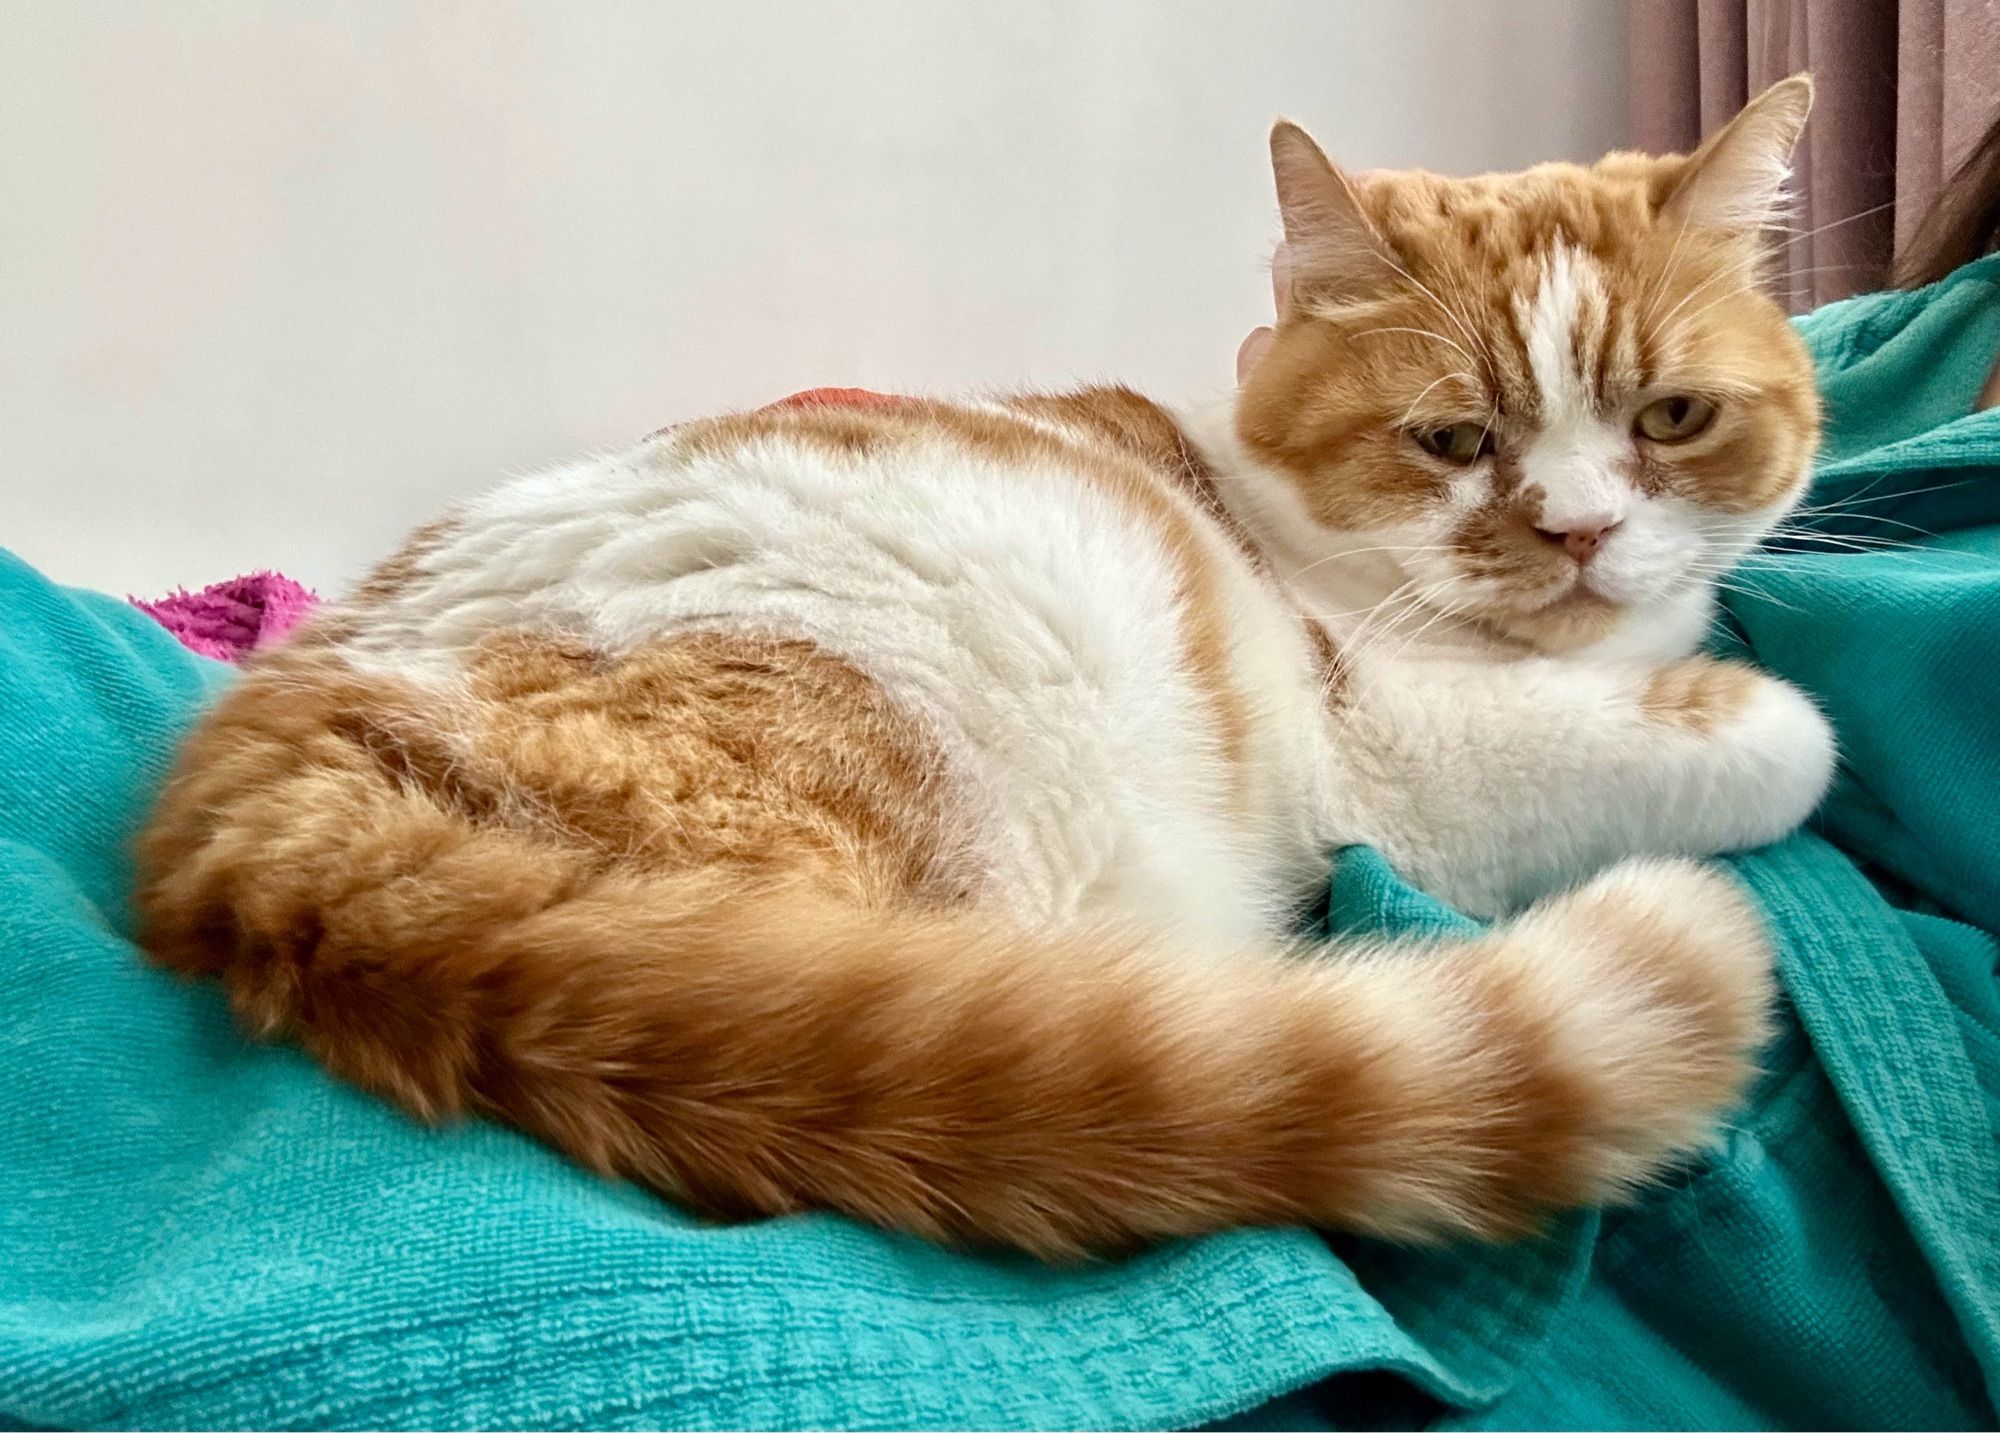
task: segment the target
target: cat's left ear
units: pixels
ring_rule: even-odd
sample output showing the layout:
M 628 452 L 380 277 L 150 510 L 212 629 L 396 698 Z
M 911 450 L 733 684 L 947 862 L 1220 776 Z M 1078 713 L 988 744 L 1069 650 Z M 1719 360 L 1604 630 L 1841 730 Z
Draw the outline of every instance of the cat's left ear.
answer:
M 1352 186 L 1302 127 L 1282 119 L 1270 131 L 1270 149 L 1287 250 L 1291 291 L 1294 297 L 1347 297 L 1376 288 L 1397 271 L 1385 240 L 1367 216 Z
M 1791 168 L 1791 156 L 1810 111 L 1814 87 L 1806 72 L 1781 80 L 1754 98 L 1727 124 L 1690 155 L 1675 176 L 1659 210 L 1661 224 L 1676 229 L 1684 227 L 1746 232 L 1764 228 L 1780 216 Z

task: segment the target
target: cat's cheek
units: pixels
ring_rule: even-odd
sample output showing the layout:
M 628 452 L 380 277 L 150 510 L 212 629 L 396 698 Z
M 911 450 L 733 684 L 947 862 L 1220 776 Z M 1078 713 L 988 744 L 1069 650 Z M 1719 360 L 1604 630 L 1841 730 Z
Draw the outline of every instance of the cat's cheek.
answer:
M 1434 608 L 1462 612 L 1480 610 L 1498 601 L 1503 595 L 1502 585 L 1489 578 L 1468 575 L 1460 569 L 1458 563 L 1445 553 L 1434 554 L 1414 554 L 1406 566 L 1413 580 L 1412 590 L 1425 604 Z
M 1770 534 L 1780 526 L 1789 510 L 1789 505 L 1779 505 L 1746 516 L 1707 512 L 1703 530 L 1708 546 L 1708 551 L 1716 560 L 1733 565 L 1756 551 Z
M 1640 549 L 1636 543 L 1627 554 L 1611 553 L 1594 565 L 1590 578 L 1591 585 L 1607 600 L 1624 605 L 1647 603 L 1669 596 L 1689 585 L 1691 569 L 1698 561 L 1697 550 L 1690 544 L 1676 544 Z
M 1492 465 L 1484 462 L 1448 481 L 1436 521 L 1442 526 L 1455 526 L 1492 501 L 1495 493 Z
M 1591 583 L 1609 600 L 1628 604 L 1659 600 L 1694 585 L 1707 585 L 1714 564 L 1707 555 L 1711 545 L 1702 528 L 1699 516 L 1682 503 L 1655 500 L 1639 504 L 1618 533 L 1605 546 L 1592 568 Z
M 1409 549 L 1402 562 L 1415 584 L 1413 591 L 1431 593 L 1430 602 L 1459 610 L 1473 610 L 1499 600 L 1504 596 L 1503 584 L 1465 572 L 1457 554 L 1465 527 L 1492 498 L 1492 478 L 1485 469 L 1476 469 L 1446 484 L 1439 500 L 1421 520 L 1407 525 L 1402 534 L 1391 540 L 1404 543 Z

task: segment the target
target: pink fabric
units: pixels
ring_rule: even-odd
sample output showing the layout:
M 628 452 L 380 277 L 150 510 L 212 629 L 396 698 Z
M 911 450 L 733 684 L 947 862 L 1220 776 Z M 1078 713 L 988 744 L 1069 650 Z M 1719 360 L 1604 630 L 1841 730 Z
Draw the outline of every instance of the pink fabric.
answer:
M 127 599 L 156 620 L 189 649 L 201 655 L 226 662 L 237 662 L 253 650 L 274 643 L 304 619 L 321 601 L 314 592 L 284 576 L 269 572 L 255 572 L 220 582 L 193 593 L 182 590 L 153 603 L 135 598 Z

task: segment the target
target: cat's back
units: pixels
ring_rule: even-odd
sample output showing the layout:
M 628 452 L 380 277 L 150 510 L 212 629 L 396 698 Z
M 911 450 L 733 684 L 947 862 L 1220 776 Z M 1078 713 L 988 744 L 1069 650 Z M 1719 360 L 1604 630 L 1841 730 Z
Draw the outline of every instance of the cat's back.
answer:
M 741 631 L 805 640 L 851 664 L 930 727 L 990 820 L 987 844 L 1003 885 L 1040 914 L 1066 915 L 1099 899 L 1151 898 L 1156 886 L 1194 887 L 1220 913 L 1261 903 L 1236 887 L 1251 885 L 1274 761 L 1271 694 L 1297 671 L 1296 629 L 1275 617 L 1269 587 L 1205 499 L 1196 459 L 1165 412 L 1123 389 L 963 405 L 920 400 L 808 401 L 685 424 L 626 450 L 506 483 L 423 532 L 335 617 L 351 660 L 407 678 L 448 683 L 466 653 L 515 631 L 554 632 L 614 659 L 689 630 Z

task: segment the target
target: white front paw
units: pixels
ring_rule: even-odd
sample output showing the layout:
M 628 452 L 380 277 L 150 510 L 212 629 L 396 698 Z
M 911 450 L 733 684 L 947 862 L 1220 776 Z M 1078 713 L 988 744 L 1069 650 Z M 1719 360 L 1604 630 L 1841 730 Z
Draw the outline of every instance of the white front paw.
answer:
M 1735 814 L 1739 835 L 1720 849 L 1744 849 L 1784 838 L 1809 818 L 1829 789 L 1838 760 L 1837 740 L 1830 722 L 1808 696 L 1787 682 L 1755 672 L 1756 679 L 1735 719 L 1719 723 L 1711 737 L 1721 746 L 1722 767 L 1716 786 L 1717 796 Z

